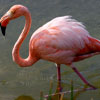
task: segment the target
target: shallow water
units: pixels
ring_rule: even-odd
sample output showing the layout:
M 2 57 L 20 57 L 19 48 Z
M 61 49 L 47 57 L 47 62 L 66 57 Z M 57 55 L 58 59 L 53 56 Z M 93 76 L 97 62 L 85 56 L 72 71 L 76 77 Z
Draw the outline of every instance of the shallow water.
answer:
M 20 96 L 23 95 L 33 96 L 31 97 L 36 99 L 34 100 L 39 100 L 40 92 L 41 91 L 45 92 L 44 93 L 44 94 L 48 94 L 50 82 L 50 80 L 53 80 L 53 92 L 55 91 L 57 83 L 56 76 L 56 68 L 54 64 L 53 63 L 41 60 L 31 67 L 27 68 L 21 68 L 12 61 L 12 59 L 11 52 L 14 44 L 18 38 L 19 34 L 21 31 L 24 25 L 24 18 L 22 17 L 10 22 L 10 23 L 7 28 L 6 33 L 6 39 L 3 38 L 2 34 L 0 34 L 0 100 L 14 100 Z M 99 39 L 100 39 L 100 1 L 98 0 L 47 0 L 33 0 L 27 0 L 29 1 L 23 0 L 19 0 L 21 1 L 15 0 L 0 0 L 0 16 L 2 16 L 12 5 L 17 4 L 22 4 L 28 7 L 32 15 L 32 26 L 29 34 L 27 38 L 23 44 L 20 50 L 20 53 L 22 57 L 26 58 L 28 55 L 28 43 L 31 36 L 34 31 L 39 27 L 44 24 L 48 21 L 57 16 L 70 15 L 71 15 L 76 19 L 79 21 L 83 22 L 83 23 L 87 28 L 91 35 Z M 98 88 L 97 90 L 93 91 L 86 91 L 82 93 L 75 93 L 74 96 L 75 100 L 100 100 L 100 61 L 99 63 L 100 55 L 93 57 L 80 62 L 76 63 L 75 64 L 81 73 L 86 77 L 89 82 Z M 83 88 L 84 86 L 83 82 L 79 79 L 79 78 L 70 68 L 63 65 L 62 65 L 61 69 L 62 73 L 62 84 L 64 87 L 64 91 L 69 90 L 70 90 L 70 83 L 72 79 L 74 83 L 74 88 Z M 68 95 L 67 93 L 66 98 L 70 98 L 70 97 L 69 93 Z

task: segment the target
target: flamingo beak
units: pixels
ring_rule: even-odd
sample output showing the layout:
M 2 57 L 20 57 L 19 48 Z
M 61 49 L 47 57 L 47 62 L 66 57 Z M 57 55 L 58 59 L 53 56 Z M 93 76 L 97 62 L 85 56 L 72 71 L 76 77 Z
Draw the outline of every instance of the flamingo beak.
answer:
M 5 36 L 6 28 L 6 27 L 1 25 L 1 22 L 0 25 L 3 36 Z
M 12 12 L 8 11 L 0 20 L 0 25 L 3 36 L 5 36 L 6 28 L 6 27 L 9 22 L 12 15 Z

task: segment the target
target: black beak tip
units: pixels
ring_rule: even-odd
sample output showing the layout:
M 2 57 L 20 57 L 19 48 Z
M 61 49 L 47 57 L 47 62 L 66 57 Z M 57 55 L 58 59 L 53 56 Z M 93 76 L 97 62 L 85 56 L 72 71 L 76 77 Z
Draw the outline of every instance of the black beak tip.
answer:
M 2 26 L 1 27 L 1 22 L 0 25 L 3 36 L 5 36 L 6 27 Z

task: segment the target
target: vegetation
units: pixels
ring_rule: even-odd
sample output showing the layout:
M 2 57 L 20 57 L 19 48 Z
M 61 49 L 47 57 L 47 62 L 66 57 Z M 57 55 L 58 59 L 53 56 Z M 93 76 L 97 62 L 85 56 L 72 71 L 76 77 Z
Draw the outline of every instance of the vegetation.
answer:
M 58 89 L 58 87 L 57 85 L 56 91 L 54 94 L 52 90 L 53 90 L 53 83 L 51 80 L 50 84 L 50 87 L 48 95 L 44 95 L 42 91 L 40 93 L 40 100 L 76 100 L 77 96 L 81 93 L 83 93 L 86 88 L 86 86 L 82 89 L 84 90 L 74 90 L 73 80 L 72 82 L 71 80 L 71 84 L 70 89 L 72 90 L 64 92 L 60 92 Z M 36 100 L 34 99 L 30 96 L 20 95 L 22 96 L 20 96 L 14 100 Z M 67 93 L 70 93 L 70 98 L 65 97 Z M 90 100 L 94 100 L 92 97 Z M 76 94 L 76 95 L 73 94 L 77 93 Z M 75 91 L 76 91 L 76 92 L 75 93 Z

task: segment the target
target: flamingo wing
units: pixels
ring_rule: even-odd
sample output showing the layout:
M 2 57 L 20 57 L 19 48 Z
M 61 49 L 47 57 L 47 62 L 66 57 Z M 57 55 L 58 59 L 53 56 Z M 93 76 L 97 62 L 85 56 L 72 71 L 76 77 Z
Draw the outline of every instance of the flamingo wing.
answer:
M 89 44 L 90 42 L 88 38 L 89 37 L 91 36 L 89 35 L 87 30 L 86 30 L 84 25 L 80 22 L 77 21 L 73 19 L 71 19 L 71 16 L 64 16 L 62 17 L 58 17 L 52 20 L 41 27 L 36 31 L 35 32 L 32 37 L 33 42 L 35 47 L 32 48 L 37 48 L 38 53 L 42 56 L 41 57 L 47 60 L 55 61 L 56 62 L 60 62 L 62 63 L 72 61 L 74 57 L 79 51 L 80 50 L 84 49 L 85 47 L 86 49 L 86 44 Z

